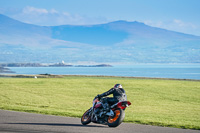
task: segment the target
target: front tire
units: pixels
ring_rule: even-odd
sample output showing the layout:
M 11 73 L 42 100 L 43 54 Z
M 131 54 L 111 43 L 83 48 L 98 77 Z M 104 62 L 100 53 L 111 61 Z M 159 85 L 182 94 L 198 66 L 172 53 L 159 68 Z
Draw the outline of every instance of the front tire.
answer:
M 108 126 L 111 127 L 116 127 L 121 124 L 124 119 L 125 115 L 124 110 L 123 110 L 119 108 L 114 111 L 115 114 L 112 118 L 111 115 L 108 119 Z
M 90 123 L 91 122 L 90 109 L 88 109 L 83 115 L 81 118 L 81 123 L 84 125 L 86 125 Z

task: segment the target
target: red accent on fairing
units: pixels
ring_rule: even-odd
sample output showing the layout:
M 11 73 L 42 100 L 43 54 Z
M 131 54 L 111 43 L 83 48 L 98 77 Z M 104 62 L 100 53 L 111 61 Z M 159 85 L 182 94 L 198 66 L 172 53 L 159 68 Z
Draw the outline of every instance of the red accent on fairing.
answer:
M 131 105 L 131 102 L 127 101 L 122 101 L 117 104 L 117 108 L 125 109 L 127 106 L 125 105 Z
M 99 99 L 97 98 L 93 100 L 93 103 L 99 102 Z
M 98 104 L 96 104 L 94 108 L 98 108 L 103 104 L 100 103 Z

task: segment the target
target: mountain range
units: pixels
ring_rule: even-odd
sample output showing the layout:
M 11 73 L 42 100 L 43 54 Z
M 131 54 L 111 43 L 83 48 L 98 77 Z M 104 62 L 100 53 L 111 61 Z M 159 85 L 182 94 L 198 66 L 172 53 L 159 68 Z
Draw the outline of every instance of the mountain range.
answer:
M 149 26 L 143 23 L 135 21 L 133 22 L 122 21 L 122 20 L 103 24 L 89 25 L 71 25 L 49 26 L 40 26 L 21 22 L 0 14 L 0 63 L 14 63 L 18 62 L 23 63 L 27 62 L 46 63 L 58 62 L 63 60 L 68 63 L 76 63 L 80 62 L 93 63 L 162 63 L 200 63 L 200 36 L 198 36 L 171 31 L 164 29 Z

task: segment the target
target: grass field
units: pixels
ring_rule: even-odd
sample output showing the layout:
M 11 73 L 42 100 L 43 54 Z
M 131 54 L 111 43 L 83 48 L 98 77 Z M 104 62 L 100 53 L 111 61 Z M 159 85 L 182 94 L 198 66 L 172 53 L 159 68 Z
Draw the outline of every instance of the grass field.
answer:
M 95 96 L 104 92 L 111 88 L 115 83 L 121 83 L 126 91 L 128 99 L 133 104 L 125 111 L 126 113 L 125 122 L 130 122 L 142 124 L 146 124 L 164 126 L 181 128 L 194 129 L 200 130 L 200 81 L 165 80 L 161 79 L 138 79 L 130 78 L 108 77 L 91 77 L 69 76 L 63 78 L 40 78 L 36 79 L 32 78 L 0 78 L 0 109 L 20 111 L 66 116 L 81 117 L 85 110 L 92 106 L 92 101 Z

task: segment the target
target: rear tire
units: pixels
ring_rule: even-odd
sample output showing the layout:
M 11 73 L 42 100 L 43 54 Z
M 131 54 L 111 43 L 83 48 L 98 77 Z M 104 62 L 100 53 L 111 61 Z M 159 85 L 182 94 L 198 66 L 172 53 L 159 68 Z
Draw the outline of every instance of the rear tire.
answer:
M 91 117 L 89 113 L 89 109 L 90 110 L 89 108 L 83 115 L 81 118 L 81 123 L 84 125 L 86 125 L 90 123 L 91 121 Z
M 116 127 L 121 124 L 124 119 L 125 115 L 124 110 L 123 110 L 119 108 L 115 110 L 114 111 L 115 114 L 114 117 L 111 117 L 111 115 L 108 119 L 108 126 L 111 127 Z

